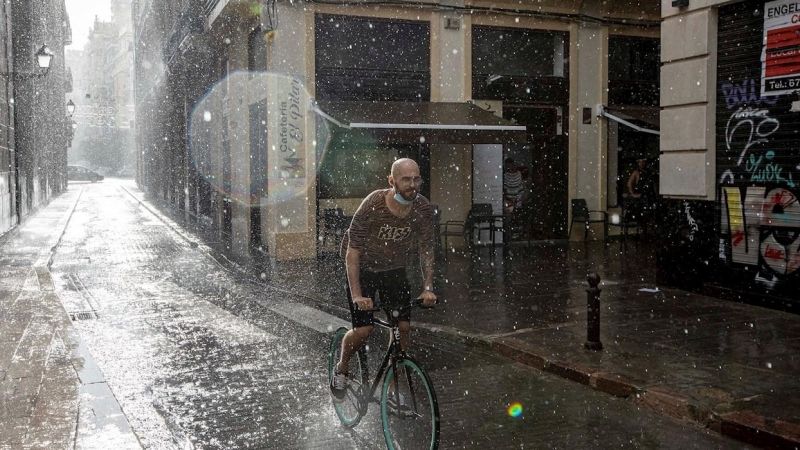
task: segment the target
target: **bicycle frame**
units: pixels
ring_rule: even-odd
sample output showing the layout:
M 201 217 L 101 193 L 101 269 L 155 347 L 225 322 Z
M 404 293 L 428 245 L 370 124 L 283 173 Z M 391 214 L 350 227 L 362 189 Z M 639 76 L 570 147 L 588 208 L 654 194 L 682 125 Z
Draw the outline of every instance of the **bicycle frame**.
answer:
M 387 372 L 387 368 L 391 361 L 392 367 L 396 371 L 395 362 L 405 356 L 405 352 L 400 347 L 400 331 L 397 323 L 390 323 L 378 318 L 374 318 L 373 323 L 384 328 L 389 329 L 392 334 L 392 340 L 391 345 L 387 350 L 384 358 L 373 380 L 369 386 L 368 392 L 364 394 L 363 400 L 366 403 L 372 402 L 379 403 L 381 400 L 375 397 L 375 393 L 379 386 L 381 380 Z
M 415 359 L 404 351 L 401 346 L 400 315 L 398 311 L 403 312 L 416 307 L 425 308 L 419 298 L 415 304 L 393 309 L 373 308 L 371 312 L 385 311 L 387 315 L 386 321 L 373 316 L 372 324 L 389 330 L 391 338 L 389 345 L 385 349 L 385 355 L 375 374 L 370 377 L 365 348 L 359 349 L 357 358 L 359 359 L 358 378 L 352 378 L 347 388 L 347 402 L 334 400 L 334 407 L 344 426 L 352 430 L 366 414 L 370 403 L 379 404 L 384 437 L 388 448 L 396 449 L 399 442 L 404 442 L 404 437 L 397 441 L 397 436 L 404 436 L 414 441 L 430 434 L 430 448 L 437 448 L 439 440 L 439 422 L 440 418 L 434 390 L 429 376 Z M 341 326 L 336 332 L 331 343 L 328 368 L 330 377 L 334 376 L 335 357 L 341 353 L 345 336 L 351 330 Z M 411 432 L 408 425 L 416 430 Z

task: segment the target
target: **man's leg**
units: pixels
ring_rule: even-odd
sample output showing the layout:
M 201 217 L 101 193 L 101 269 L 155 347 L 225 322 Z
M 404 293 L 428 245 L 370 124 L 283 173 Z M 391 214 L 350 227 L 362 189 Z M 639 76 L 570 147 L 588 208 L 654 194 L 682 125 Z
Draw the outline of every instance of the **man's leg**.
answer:
M 338 365 L 338 370 L 343 373 L 348 373 L 348 364 L 353 355 L 360 349 L 361 349 L 370 336 L 375 326 L 362 326 L 348 331 L 343 338 L 341 359 Z
M 403 352 L 407 351 L 410 343 L 410 321 L 398 321 L 398 326 L 400 333 L 400 347 Z M 389 345 L 391 346 L 393 339 L 393 334 L 389 332 Z
M 355 353 L 362 348 L 365 343 L 369 338 L 374 329 L 372 312 L 362 311 L 354 304 L 350 290 L 348 285 L 346 289 L 349 307 L 351 314 L 352 327 L 345 335 L 342 342 L 342 351 L 340 361 L 336 369 L 343 373 L 348 373 L 348 365 L 350 360 Z M 375 294 L 375 274 L 368 271 L 361 270 L 359 275 L 363 294 L 369 298 L 373 298 Z
M 410 321 L 399 321 L 398 325 L 400 333 L 400 343 L 401 349 L 405 352 L 409 348 L 410 340 Z

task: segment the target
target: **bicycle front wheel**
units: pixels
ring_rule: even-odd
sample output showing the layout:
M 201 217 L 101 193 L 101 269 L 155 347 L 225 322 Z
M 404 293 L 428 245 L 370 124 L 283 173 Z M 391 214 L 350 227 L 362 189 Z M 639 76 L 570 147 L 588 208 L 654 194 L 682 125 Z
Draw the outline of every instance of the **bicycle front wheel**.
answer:
M 407 357 L 397 361 L 394 367 L 390 367 L 384 379 L 381 396 L 381 412 L 385 441 L 389 450 L 412 449 L 437 449 L 439 442 L 439 416 L 438 405 L 432 383 L 426 372 L 412 359 Z
M 345 397 L 342 401 L 333 400 L 334 408 L 340 420 L 345 427 L 352 428 L 358 424 L 365 413 L 366 406 L 362 400 L 362 391 L 364 383 L 366 379 L 366 355 L 363 348 L 353 355 L 349 362 L 348 377 L 348 384 Z M 330 347 L 328 368 L 329 382 L 333 377 L 335 368 L 340 360 L 342 349 L 342 342 L 348 329 L 342 326 L 334 334 Z

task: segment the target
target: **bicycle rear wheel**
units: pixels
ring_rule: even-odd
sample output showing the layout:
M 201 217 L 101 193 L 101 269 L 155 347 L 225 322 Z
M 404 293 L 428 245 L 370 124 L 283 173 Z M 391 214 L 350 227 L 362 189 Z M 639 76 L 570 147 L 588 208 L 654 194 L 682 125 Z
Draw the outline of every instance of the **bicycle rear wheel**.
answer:
M 350 359 L 348 374 L 348 385 L 344 400 L 340 402 L 333 401 L 334 408 L 340 420 L 345 427 L 352 428 L 358 424 L 365 413 L 366 405 L 362 400 L 362 391 L 366 378 L 366 354 L 362 348 Z M 333 377 L 335 368 L 340 360 L 342 349 L 342 343 L 344 336 L 349 329 L 342 327 L 335 332 L 331 342 L 328 365 L 329 383 Z
M 440 420 L 437 401 L 431 380 L 425 371 L 412 359 L 407 357 L 396 362 L 395 366 L 389 368 L 384 380 L 381 396 L 381 412 L 385 441 L 389 450 L 412 449 L 437 449 L 439 442 L 439 424 Z M 389 406 L 390 402 L 395 403 L 394 407 Z

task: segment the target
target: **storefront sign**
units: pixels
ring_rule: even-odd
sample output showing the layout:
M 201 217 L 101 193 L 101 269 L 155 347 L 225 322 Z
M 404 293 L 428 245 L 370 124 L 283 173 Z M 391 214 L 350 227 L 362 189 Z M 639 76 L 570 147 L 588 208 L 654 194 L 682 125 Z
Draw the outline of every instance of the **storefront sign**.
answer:
M 302 81 L 299 77 L 283 76 L 271 76 L 268 82 L 269 152 L 269 195 L 275 212 L 271 229 L 276 233 L 291 233 L 306 232 L 308 228 L 308 192 L 309 180 L 307 154 L 308 139 L 311 138 L 308 126 L 308 98 Z
M 779 0 L 766 3 L 764 7 L 764 25 L 763 46 L 761 60 L 762 64 L 761 91 L 761 96 L 771 96 L 791 93 L 800 89 L 800 1 L 792 0 Z

